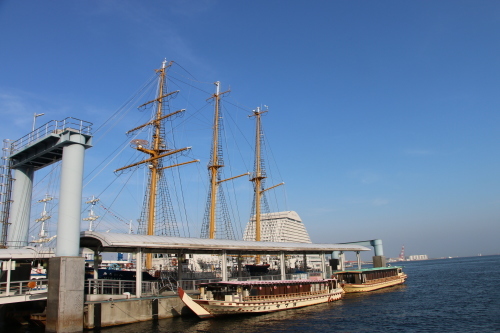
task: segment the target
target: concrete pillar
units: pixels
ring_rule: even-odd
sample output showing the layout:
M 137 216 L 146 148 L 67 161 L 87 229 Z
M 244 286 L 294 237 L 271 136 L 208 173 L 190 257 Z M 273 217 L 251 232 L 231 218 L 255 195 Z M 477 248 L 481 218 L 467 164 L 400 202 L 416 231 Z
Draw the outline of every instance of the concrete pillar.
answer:
M 48 274 L 49 284 L 47 301 L 46 324 L 45 332 L 70 333 L 83 331 L 84 286 L 85 260 L 83 257 L 56 257 L 49 259 L 49 264 L 50 268 Z
M 63 148 L 59 201 L 59 214 L 57 228 L 57 239 L 56 256 L 78 256 L 79 254 L 82 191 L 84 157 L 85 147 L 80 144 L 71 144 Z M 70 138 L 74 142 L 84 141 L 84 137 L 79 134 L 73 134 Z
M 8 231 L 7 245 L 11 248 L 20 248 L 28 245 L 30 216 L 34 173 L 33 168 L 29 167 L 19 167 L 21 168 L 15 169 L 11 208 L 9 220 L 11 224 Z
M 381 239 L 377 239 L 375 240 L 371 240 L 370 243 L 374 248 L 374 255 L 377 256 L 384 256 L 383 249 L 382 241 Z
M 137 248 L 136 255 L 136 297 L 139 298 L 142 296 L 142 250 L 141 248 Z
M 386 260 L 384 256 L 373 256 L 373 267 L 386 267 Z
M 321 252 L 323 253 L 320 253 L 321 261 L 322 277 L 324 279 L 328 278 L 327 277 L 326 273 L 326 268 L 325 253 Z
M 359 269 L 361 269 L 362 268 L 360 256 L 360 251 L 356 251 L 357 262 L 358 268 Z
M 341 251 L 339 252 L 340 266 L 340 270 L 345 270 L 345 257 L 343 251 Z
M 303 271 L 306 272 L 307 272 L 307 256 L 304 252 L 303 257 Z
M 228 281 L 227 266 L 227 255 L 225 250 L 222 251 L 221 267 L 222 277 L 222 281 Z
M 286 280 L 286 271 L 285 258 L 285 254 L 282 250 L 280 253 L 280 264 L 281 276 L 281 280 Z

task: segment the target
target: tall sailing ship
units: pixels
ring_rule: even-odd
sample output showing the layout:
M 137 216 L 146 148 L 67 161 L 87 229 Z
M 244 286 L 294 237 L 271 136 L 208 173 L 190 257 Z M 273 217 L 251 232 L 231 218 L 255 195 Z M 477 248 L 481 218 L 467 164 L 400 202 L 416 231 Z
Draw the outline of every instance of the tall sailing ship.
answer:
M 185 293 L 182 287 L 178 289 L 179 295 L 186 305 L 203 318 L 236 313 L 252 313 L 271 312 L 300 307 L 337 300 L 341 298 L 343 291 L 336 279 L 315 279 L 260 281 L 222 281 L 211 283 L 200 284 L 200 299 L 193 299 Z M 164 212 L 164 205 L 169 197 L 163 170 L 199 161 L 195 160 L 166 165 L 166 158 L 187 151 L 189 147 L 178 149 L 167 145 L 164 121 L 184 111 L 183 109 L 171 112 L 169 108 L 169 101 L 178 91 L 168 92 L 166 81 L 167 71 L 173 63 L 164 61 L 162 66 L 158 71 L 158 92 L 156 98 L 141 105 L 141 107 L 153 106 L 155 111 L 151 120 L 130 130 L 129 134 L 150 126 L 152 134 L 150 140 L 133 139 L 131 143 L 134 149 L 145 154 L 147 158 L 114 171 L 118 172 L 143 165 L 148 165 L 148 185 L 144 200 L 139 231 L 147 235 L 164 234 L 170 236 L 177 236 L 175 220 L 170 216 L 158 216 Z M 227 216 L 225 199 L 221 184 L 250 174 L 254 192 L 252 214 L 255 227 L 255 241 L 261 241 L 261 227 L 262 205 L 267 206 L 264 193 L 284 183 L 265 188 L 265 181 L 267 177 L 264 162 L 261 156 L 261 147 L 263 143 L 263 134 L 260 116 L 268 111 L 258 108 L 250 115 L 256 119 L 254 173 L 246 173 L 224 179 L 221 171 L 224 166 L 221 139 L 222 118 L 221 113 L 221 97 L 228 91 L 220 92 L 220 82 L 215 82 L 215 92 L 210 98 L 214 103 L 214 112 L 210 160 L 208 166 L 209 188 L 201 238 L 213 239 L 217 238 L 234 239 L 234 234 Z M 262 262 L 260 256 L 255 256 L 254 263 L 247 266 L 254 270 L 268 265 Z M 147 254 L 145 267 L 150 271 L 153 267 L 153 255 Z M 224 261 L 219 265 L 227 265 Z
M 156 98 L 139 106 L 139 108 L 154 106 L 154 112 L 151 120 L 128 131 L 128 135 L 147 127 L 151 128 L 151 137 L 150 141 L 139 139 L 132 140 L 131 144 L 134 149 L 145 154 L 147 158 L 141 161 L 120 168 L 114 171 L 119 172 L 127 169 L 147 164 L 148 170 L 148 185 L 144 196 L 139 228 L 139 233 L 149 235 L 180 236 L 172 207 L 164 170 L 192 163 L 199 162 L 199 160 L 194 160 L 168 165 L 163 162 L 165 158 L 188 151 L 191 147 L 178 148 L 169 147 L 166 138 L 165 121 L 185 111 L 185 108 L 171 112 L 169 102 L 179 91 L 167 91 L 167 71 L 174 63 L 164 60 L 161 68 L 156 70 L 158 77 L 158 92 Z M 152 262 L 153 254 L 147 253 L 145 264 L 147 270 L 151 270 L 153 266 Z
M 222 281 L 199 284 L 200 295 L 195 299 L 188 295 L 182 288 L 178 288 L 179 298 L 201 319 L 244 313 L 262 313 L 273 312 L 302 307 L 338 300 L 342 297 L 343 291 L 337 279 L 327 279 L 276 280 L 270 281 Z M 260 116 L 268 111 L 257 108 L 251 115 L 256 118 L 256 132 L 254 170 L 250 179 L 254 185 L 254 195 L 252 211 L 253 217 L 250 221 L 255 228 L 255 241 L 261 241 L 261 231 L 262 203 L 267 204 L 263 193 L 284 184 L 283 182 L 265 189 L 266 172 L 261 154 L 263 135 Z M 245 265 L 251 275 L 258 275 L 267 272 L 269 264 L 261 262 L 260 256 L 256 256 L 254 264 Z M 220 166 L 218 156 L 213 154 L 210 169 L 213 176 Z M 213 200 L 217 190 L 216 184 L 222 181 L 214 175 L 212 181 L 211 199 Z M 215 236 L 215 223 L 211 223 L 208 228 L 210 239 Z M 214 143 L 212 151 L 216 151 L 217 129 L 217 121 L 214 123 Z M 212 200 L 210 208 L 215 206 Z M 216 111 L 219 106 L 216 102 Z M 217 92 L 214 97 L 219 96 Z M 214 221 L 211 216 L 210 221 Z

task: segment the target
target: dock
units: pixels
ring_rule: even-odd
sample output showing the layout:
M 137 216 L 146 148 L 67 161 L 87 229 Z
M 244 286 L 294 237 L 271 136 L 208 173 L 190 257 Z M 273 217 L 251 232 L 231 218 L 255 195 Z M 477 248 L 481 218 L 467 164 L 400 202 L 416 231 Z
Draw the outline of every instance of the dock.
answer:
M 322 258 L 322 271 L 313 273 L 322 278 L 329 276 L 332 271 L 324 256 L 337 252 L 343 253 L 349 251 L 357 252 L 369 251 L 369 247 L 353 244 L 323 244 L 301 243 L 256 242 L 228 240 L 188 238 L 91 232 L 86 231 L 80 233 L 80 246 L 92 250 L 97 254 L 108 253 L 133 253 L 136 258 L 136 267 L 142 267 L 141 260 L 146 253 L 175 254 L 180 257 L 185 254 L 210 254 L 219 256 L 223 260 L 229 256 L 264 255 L 272 254 L 281 258 L 281 274 L 245 277 L 231 276 L 224 264 L 217 280 L 232 280 L 258 279 L 281 280 L 303 278 L 292 274 L 286 274 L 285 255 L 300 255 L 317 254 Z M 81 265 L 81 284 L 69 287 L 78 289 L 81 296 L 81 329 L 90 329 L 172 317 L 190 313 L 176 294 L 175 290 L 180 286 L 189 293 L 196 293 L 198 283 L 215 281 L 209 280 L 190 279 L 182 270 L 180 261 L 177 267 L 178 278 L 174 285 L 169 285 L 164 281 L 142 281 L 142 274 L 135 274 L 135 281 L 125 280 L 98 279 L 96 274 L 94 279 L 83 279 L 84 269 L 84 258 L 75 258 Z M 38 300 L 50 302 L 50 290 L 55 288 L 60 302 L 64 302 L 64 295 L 68 294 L 64 289 L 66 285 L 57 282 L 58 276 L 54 277 L 52 270 L 53 260 L 56 259 L 54 252 L 44 253 L 44 260 L 49 260 L 48 279 L 11 282 L 8 289 L 11 293 L 0 293 L 0 304 Z M 42 255 L 31 249 L 18 249 L 13 251 L 18 254 L 18 259 L 36 258 L 40 259 Z M 16 259 L 16 254 L 7 255 L 8 249 L 1 249 L 0 255 L 4 263 Z M 59 321 L 65 316 L 65 308 L 61 307 Z

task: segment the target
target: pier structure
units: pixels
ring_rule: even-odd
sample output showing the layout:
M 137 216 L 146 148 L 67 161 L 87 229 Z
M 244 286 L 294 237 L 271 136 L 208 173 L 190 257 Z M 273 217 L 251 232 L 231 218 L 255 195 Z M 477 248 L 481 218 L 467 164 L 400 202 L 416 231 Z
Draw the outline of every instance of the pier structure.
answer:
M 359 241 L 355 242 L 341 243 L 342 244 L 347 244 L 363 246 L 372 246 L 374 250 L 373 263 L 373 267 L 386 267 L 386 260 L 383 253 L 383 245 L 381 239 L 373 239 L 375 240 Z M 332 258 L 337 264 L 339 270 L 345 270 L 345 260 L 343 251 L 333 251 Z M 361 265 L 360 252 L 356 251 L 358 269 L 361 269 Z
M 33 280 L 29 279 L 33 259 L 41 261 L 47 260 L 54 256 L 54 252 L 49 249 L 27 247 L 22 249 L 0 249 L 0 260 L 1 264 L 0 271 L 0 306 L 5 304 L 36 301 L 42 301 L 47 299 L 48 283 L 48 279 L 44 278 Z
M 81 233 L 80 246 L 94 250 L 96 257 L 105 252 L 126 253 L 134 253 L 136 260 L 135 271 L 135 281 L 111 280 L 97 279 L 97 266 L 94 266 L 94 279 L 86 279 L 85 284 L 85 296 L 84 329 L 91 329 L 140 321 L 172 317 L 174 312 L 180 315 L 185 307 L 174 293 L 164 297 L 164 290 L 174 290 L 179 286 L 185 290 L 195 292 L 195 285 L 202 282 L 210 282 L 214 280 L 195 280 L 184 277 L 180 258 L 187 254 L 206 254 L 217 255 L 221 259 L 220 274 L 216 281 L 230 281 L 242 279 L 238 271 L 238 277 L 231 277 L 228 271 L 226 261 L 231 256 L 240 258 L 246 255 L 252 256 L 259 255 L 272 255 L 280 258 L 280 275 L 263 277 L 257 276 L 246 277 L 254 280 L 263 278 L 279 280 L 302 279 L 304 274 L 286 274 L 285 265 L 285 255 L 321 255 L 322 270 L 307 277 L 311 279 L 329 278 L 330 273 L 324 256 L 336 251 L 343 252 L 349 251 L 358 252 L 371 250 L 364 246 L 353 244 L 325 244 L 245 241 L 218 239 L 206 239 L 108 233 L 84 231 Z M 143 259 L 148 253 L 155 254 L 175 254 L 179 259 L 177 263 L 177 279 L 171 284 L 162 285 L 160 281 L 144 281 L 142 272 L 143 268 Z M 238 259 L 238 270 L 241 269 L 241 263 Z
M 53 120 L 35 129 L 26 135 L 10 144 L 10 167 L 14 172 L 14 181 L 12 189 L 12 201 L 10 209 L 9 222 L 3 226 L 4 232 L 8 237 L 5 245 L 11 248 L 21 248 L 28 245 L 29 229 L 34 172 L 61 160 L 63 161 L 61 180 L 60 207 L 60 214 L 58 226 L 64 229 L 58 230 L 61 235 L 68 233 L 69 240 L 65 241 L 65 237 L 58 237 L 58 243 L 71 243 L 71 251 L 66 250 L 68 245 L 61 246 L 59 255 L 69 255 L 78 256 L 79 246 L 80 209 L 73 213 L 73 209 L 78 208 L 72 203 L 78 201 L 78 205 L 81 205 L 81 186 L 83 174 L 83 160 L 84 150 L 91 147 L 91 123 L 74 118 L 69 117 L 61 121 Z M 69 232 L 66 225 L 70 225 L 77 231 Z M 77 229 L 74 220 L 78 218 Z M 69 223 L 68 219 L 74 222 Z
M 47 297 L 47 332 L 80 332 L 82 327 L 84 268 L 84 258 L 79 256 L 79 246 L 84 155 L 85 150 L 92 146 L 91 123 L 75 118 L 69 117 L 60 121 L 53 120 L 37 128 L 33 128 L 32 132 L 13 142 L 10 147 L 9 164 L 14 173 L 12 203 L 10 208 L 9 223 L 5 224 L 2 234 L 8 234 L 6 245 L 13 249 L 19 249 L 28 245 L 30 214 L 34 172 L 62 160 L 60 187 L 59 215 L 57 226 L 57 243 L 55 257 L 49 259 L 50 268 L 48 277 L 51 282 Z

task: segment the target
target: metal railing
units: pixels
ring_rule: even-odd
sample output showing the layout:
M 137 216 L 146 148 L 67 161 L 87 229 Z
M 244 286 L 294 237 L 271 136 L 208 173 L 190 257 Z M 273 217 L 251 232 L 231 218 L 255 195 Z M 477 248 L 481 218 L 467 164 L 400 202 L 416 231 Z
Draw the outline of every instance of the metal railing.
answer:
M 85 293 L 88 294 L 111 295 L 122 295 L 125 293 L 136 294 L 136 282 L 132 280 L 120 280 L 98 279 L 86 279 L 85 282 Z M 141 295 L 157 295 L 160 288 L 160 281 L 142 281 Z
M 75 118 L 69 117 L 60 121 L 54 120 L 50 121 L 24 136 L 17 140 L 11 143 L 11 154 L 12 154 L 35 142 L 48 136 L 52 134 L 59 134 L 65 131 L 72 131 L 80 134 L 91 135 L 91 129 L 92 123 Z
M 48 288 L 48 279 L 40 279 L 36 280 L 15 281 L 5 282 L 0 282 L 0 297 L 17 296 L 38 293 L 47 292 Z
M 8 224 L 10 209 L 11 202 L 12 176 L 10 167 L 11 163 L 10 159 L 8 158 L 11 153 L 10 151 L 11 141 L 5 138 L 2 150 L 2 155 L 0 163 L 0 223 L 2 226 L 2 230 L 0 238 L 0 246 L 5 247 L 7 244 Z
M 220 279 L 200 279 L 196 280 L 186 280 L 178 281 L 177 284 L 179 286 L 183 289 L 186 290 L 195 290 L 197 289 L 199 284 L 204 283 L 218 282 L 222 280 Z
M 85 282 L 85 293 L 88 294 L 113 295 L 121 295 L 125 293 L 136 294 L 136 282 L 132 280 L 91 279 L 87 279 Z M 218 282 L 222 280 L 219 277 L 214 279 L 184 279 L 180 281 L 172 281 L 165 279 L 154 281 L 142 281 L 142 289 L 141 294 L 146 296 L 153 295 L 157 295 L 162 291 L 166 290 L 175 292 L 179 286 L 180 287 L 185 290 L 196 290 L 199 284 L 205 283 Z M 265 275 L 261 276 L 255 276 L 236 278 L 230 278 L 229 281 L 266 281 L 281 280 L 281 275 Z M 295 273 L 293 274 L 286 274 L 286 280 L 298 280 L 312 278 L 308 273 Z

